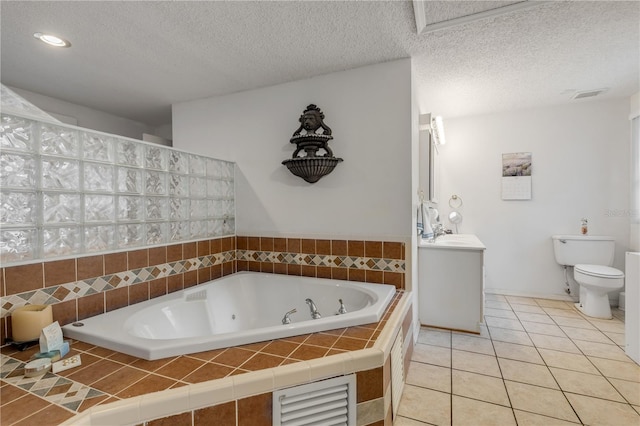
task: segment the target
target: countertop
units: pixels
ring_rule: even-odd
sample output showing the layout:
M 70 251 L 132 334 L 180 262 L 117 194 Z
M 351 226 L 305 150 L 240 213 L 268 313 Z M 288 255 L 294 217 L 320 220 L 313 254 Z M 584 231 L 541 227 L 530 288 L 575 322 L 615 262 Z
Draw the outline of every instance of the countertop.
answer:
M 465 250 L 486 250 L 486 247 L 475 234 L 446 234 L 436 238 L 435 242 L 430 242 L 420 239 L 418 243 L 418 248 L 433 249 Z

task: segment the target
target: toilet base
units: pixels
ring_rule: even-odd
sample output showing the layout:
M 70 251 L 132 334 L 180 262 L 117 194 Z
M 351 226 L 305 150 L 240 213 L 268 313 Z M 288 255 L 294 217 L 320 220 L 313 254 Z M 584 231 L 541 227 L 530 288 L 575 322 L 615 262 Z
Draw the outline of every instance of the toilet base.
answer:
M 600 307 L 600 310 L 588 309 L 587 308 L 584 303 L 574 303 L 574 307 L 581 313 L 586 316 L 593 318 L 604 319 L 608 320 L 613 318 L 610 307 L 607 300 L 606 310 L 603 311 L 602 307 Z

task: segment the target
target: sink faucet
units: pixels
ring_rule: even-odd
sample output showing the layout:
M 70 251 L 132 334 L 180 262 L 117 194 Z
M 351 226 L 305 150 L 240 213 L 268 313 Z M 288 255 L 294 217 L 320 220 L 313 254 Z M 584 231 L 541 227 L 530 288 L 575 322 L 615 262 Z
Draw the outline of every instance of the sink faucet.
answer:
M 321 318 L 321 314 L 319 313 L 315 304 L 312 299 L 308 298 L 304 301 L 309 305 L 310 308 L 310 312 L 313 319 L 319 319 Z
M 434 229 L 434 236 L 433 241 L 434 241 L 440 236 L 448 234 L 450 234 L 453 232 L 450 230 L 445 228 L 442 224 L 438 223 L 438 224 L 434 226 L 433 231 Z

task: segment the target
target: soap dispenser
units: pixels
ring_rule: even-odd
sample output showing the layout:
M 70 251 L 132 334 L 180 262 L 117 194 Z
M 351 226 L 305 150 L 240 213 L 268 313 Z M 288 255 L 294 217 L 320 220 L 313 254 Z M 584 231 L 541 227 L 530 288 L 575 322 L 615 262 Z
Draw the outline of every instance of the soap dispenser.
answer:
M 581 224 L 580 231 L 582 235 L 587 235 L 588 233 L 588 222 L 586 218 L 582 218 L 581 220 Z

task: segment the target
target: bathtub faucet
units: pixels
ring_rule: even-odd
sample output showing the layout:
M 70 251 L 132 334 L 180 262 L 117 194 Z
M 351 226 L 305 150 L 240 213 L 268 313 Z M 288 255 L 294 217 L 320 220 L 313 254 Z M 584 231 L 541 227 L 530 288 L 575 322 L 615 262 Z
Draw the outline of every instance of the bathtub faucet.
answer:
M 295 308 L 291 310 L 287 312 L 286 312 L 282 320 L 282 324 L 285 325 L 290 324 L 291 322 L 291 320 L 290 315 L 297 312 L 297 311 Z
M 346 314 L 347 312 L 345 305 L 343 304 L 343 300 L 341 299 L 339 299 L 339 304 L 340 304 L 339 308 L 337 312 L 337 315 Z
M 310 312 L 313 319 L 319 319 L 321 318 L 321 314 L 319 313 L 315 304 L 312 299 L 308 298 L 304 301 L 309 305 L 310 308 Z

